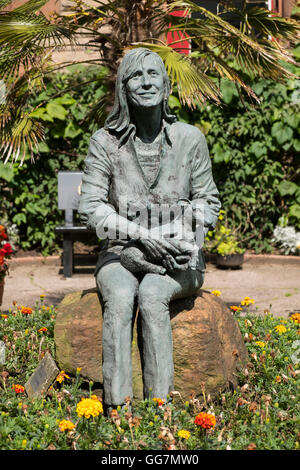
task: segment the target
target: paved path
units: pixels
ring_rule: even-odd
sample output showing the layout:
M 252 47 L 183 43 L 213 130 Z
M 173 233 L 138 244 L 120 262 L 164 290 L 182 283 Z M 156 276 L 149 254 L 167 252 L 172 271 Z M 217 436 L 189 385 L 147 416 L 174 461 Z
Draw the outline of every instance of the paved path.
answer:
M 266 260 L 260 257 L 246 261 L 241 270 L 225 270 L 217 269 L 212 263 L 207 263 L 207 269 L 203 288 L 209 290 L 217 289 L 222 292 L 221 297 L 228 304 L 238 304 L 247 295 L 255 300 L 255 306 L 251 309 L 261 312 L 272 305 L 271 310 L 275 316 L 286 316 L 291 312 L 300 311 L 300 259 L 292 262 L 284 258 Z M 73 277 L 67 279 L 63 277 L 59 259 L 55 256 L 43 262 L 39 261 L 25 261 L 15 259 L 11 264 L 10 275 L 6 277 L 3 301 L 2 311 L 6 311 L 11 307 L 14 300 L 20 305 L 33 306 L 39 299 L 40 294 L 45 294 L 45 305 L 57 305 L 65 294 L 76 290 L 87 289 L 95 287 L 92 267 L 79 267 Z

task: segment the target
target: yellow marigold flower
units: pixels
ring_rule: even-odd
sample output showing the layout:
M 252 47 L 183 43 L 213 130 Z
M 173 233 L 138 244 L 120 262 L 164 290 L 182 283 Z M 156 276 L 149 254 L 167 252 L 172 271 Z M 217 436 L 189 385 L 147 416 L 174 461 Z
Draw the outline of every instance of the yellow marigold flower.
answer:
M 295 324 L 300 324 L 300 313 L 295 313 L 291 315 L 290 318 Z
M 275 331 L 280 334 L 285 333 L 287 330 L 285 326 L 281 324 L 275 326 Z
M 179 430 L 177 434 L 179 438 L 185 439 L 186 440 L 190 438 L 190 432 L 186 430 L 182 429 L 183 430 Z
M 57 382 L 62 383 L 66 377 L 67 379 L 71 378 L 62 370 L 58 375 L 56 379 L 56 381 L 59 381 Z
M 78 416 L 80 417 L 84 417 L 88 420 L 91 416 L 95 417 L 99 415 L 101 413 L 103 413 L 103 408 L 102 404 L 95 395 L 90 398 L 82 398 L 80 402 L 77 404 L 76 411 Z
M 1 314 L 1 318 L 6 319 L 8 318 L 8 315 L 6 314 Z
M 241 302 L 241 305 L 246 306 L 251 305 L 249 304 L 254 304 L 255 302 L 255 300 L 250 298 L 250 297 L 246 296 Z
M 40 294 L 40 299 L 43 299 L 45 296 L 45 294 Z
M 265 346 L 265 343 L 261 341 L 256 341 L 256 343 L 255 344 L 262 348 L 266 347 Z
M 218 290 L 215 290 L 211 291 L 212 294 L 216 296 L 220 296 L 221 294 L 222 293 Z
M 58 424 L 59 428 L 61 432 L 68 431 L 68 432 L 73 430 L 75 428 L 75 424 L 74 424 L 69 420 L 61 420 Z

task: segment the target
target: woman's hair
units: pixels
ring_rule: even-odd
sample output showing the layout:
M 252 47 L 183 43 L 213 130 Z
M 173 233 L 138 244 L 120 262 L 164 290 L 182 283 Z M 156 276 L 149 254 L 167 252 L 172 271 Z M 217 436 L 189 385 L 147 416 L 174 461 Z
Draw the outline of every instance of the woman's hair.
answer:
M 126 86 L 128 81 L 132 76 L 140 64 L 142 64 L 146 56 L 151 55 L 155 59 L 161 70 L 163 75 L 164 89 L 164 96 L 162 106 L 162 116 L 167 122 L 171 123 L 177 120 L 176 116 L 171 114 L 168 105 L 168 100 L 170 93 L 170 82 L 163 62 L 159 55 L 146 48 L 137 48 L 126 53 L 118 69 L 115 90 L 115 99 L 113 107 L 105 122 L 105 129 L 120 134 L 128 134 L 132 125 L 129 111 Z

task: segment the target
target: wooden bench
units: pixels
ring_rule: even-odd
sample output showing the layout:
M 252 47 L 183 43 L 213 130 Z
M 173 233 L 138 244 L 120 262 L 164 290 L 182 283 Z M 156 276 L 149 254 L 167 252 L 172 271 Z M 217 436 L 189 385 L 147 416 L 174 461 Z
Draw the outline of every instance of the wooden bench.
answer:
M 55 231 L 63 236 L 63 273 L 65 277 L 72 277 L 74 270 L 74 260 L 73 245 L 74 241 L 86 241 L 88 238 L 95 237 L 95 243 L 97 243 L 97 237 L 95 232 L 82 225 L 74 225 L 74 211 L 78 210 L 81 190 L 81 184 L 83 172 L 75 172 L 63 171 L 58 173 L 58 208 L 65 211 L 65 225 L 56 227 Z

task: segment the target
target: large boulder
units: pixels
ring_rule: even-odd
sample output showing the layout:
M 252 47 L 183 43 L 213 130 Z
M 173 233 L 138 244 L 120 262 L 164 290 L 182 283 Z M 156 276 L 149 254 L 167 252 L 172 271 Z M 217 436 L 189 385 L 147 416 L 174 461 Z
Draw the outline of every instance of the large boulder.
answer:
M 196 296 L 171 302 L 170 309 L 173 336 L 174 366 L 175 370 L 174 385 L 174 390 L 179 391 L 184 399 L 188 399 L 191 394 L 202 395 L 203 385 L 205 386 L 205 391 L 213 396 L 219 392 L 236 385 L 236 372 L 246 362 L 247 354 L 237 321 L 222 300 L 206 291 L 202 290 Z M 54 332 L 56 348 L 56 360 L 61 369 L 72 374 L 76 373 L 76 368 L 81 368 L 81 375 L 86 378 L 95 382 L 102 382 L 102 312 L 96 289 L 68 294 L 59 305 Z M 140 326 L 137 320 L 134 330 L 132 354 L 133 360 L 133 380 L 134 398 L 142 399 L 142 376 L 140 355 L 138 346 L 140 335 Z

